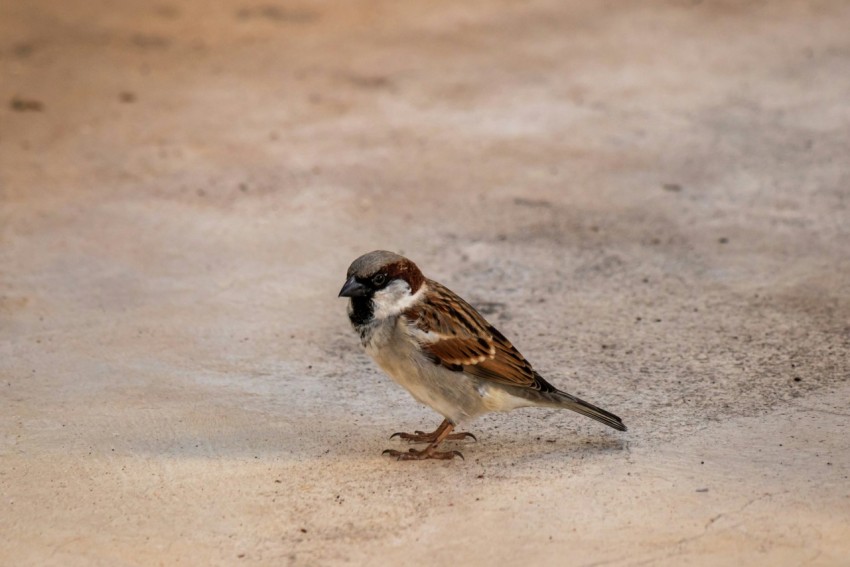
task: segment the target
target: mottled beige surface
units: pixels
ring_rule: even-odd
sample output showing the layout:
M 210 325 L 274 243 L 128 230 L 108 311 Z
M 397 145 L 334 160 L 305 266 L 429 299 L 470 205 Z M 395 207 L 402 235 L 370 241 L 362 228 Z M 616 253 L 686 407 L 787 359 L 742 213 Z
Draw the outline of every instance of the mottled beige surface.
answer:
M 850 6 L 845 2 L 387 2 L 7 1 L 0 10 L 0 565 L 287 565 L 343 564 L 574 565 L 847 565 L 850 560 L 850 38 Z M 440 419 L 382 376 L 361 351 L 336 294 L 351 259 L 374 247 L 401 251 L 484 311 L 551 382 L 623 416 L 631 431 L 622 435 L 571 413 L 528 409 L 470 423 L 479 443 L 455 443 L 466 461 L 399 463 L 380 456 L 392 431 L 434 427 Z

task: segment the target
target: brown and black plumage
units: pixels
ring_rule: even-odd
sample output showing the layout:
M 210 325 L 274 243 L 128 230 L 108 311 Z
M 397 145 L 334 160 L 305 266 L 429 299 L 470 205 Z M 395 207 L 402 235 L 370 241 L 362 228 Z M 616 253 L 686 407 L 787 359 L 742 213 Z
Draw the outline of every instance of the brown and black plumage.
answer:
M 400 452 L 389 450 L 390 454 L 404 459 L 449 458 L 459 455 L 456 451 L 440 452 L 435 449 L 445 439 L 460 439 L 471 435 L 466 433 L 452 434 L 454 426 L 484 413 L 511 410 L 519 407 L 538 406 L 570 409 L 621 431 L 627 430 L 620 417 L 556 388 L 540 376 L 510 341 L 468 303 L 446 287 L 425 277 L 414 263 L 400 255 L 384 251 L 374 251 L 355 260 L 348 271 L 348 278 L 339 295 L 350 297 L 349 316 L 366 350 L 391 377 L 410 391 L 414 397 L 442 414 L 446 420 L 433 433 L 397 434 L 405 439 L 430 443 L 423 451 Z

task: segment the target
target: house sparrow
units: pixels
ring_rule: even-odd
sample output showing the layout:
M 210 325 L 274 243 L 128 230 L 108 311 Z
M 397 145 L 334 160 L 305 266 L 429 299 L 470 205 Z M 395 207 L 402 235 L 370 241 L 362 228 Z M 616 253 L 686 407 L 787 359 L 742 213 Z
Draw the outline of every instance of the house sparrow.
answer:
M 429 443 L 424 449 L 405 452 L 387 449 L 383 452 L 402 460 L 447 459 L 462 455 L 457 451 L 436 451 L 445 439 L 475 438 L 469 433 L 451 433 L 456 425 L 486 413 L 531 406 L 570 409 L 620 431 L 626 431 L 626 427 L 616 415 L 559 390 L 543 379 L 505 337 L 468 303 L 443 285 L 425 277 L 416 265 L 407 258 L 388 251 L 373 251 L 358 258 L 351 265 L 339 296 L 351 298 L 347 314 L 366 351 L 383 370 L 421 402 L 444 416 L 442 424 L 433 432 L 397 433 L 393 435 L 414 442 Z

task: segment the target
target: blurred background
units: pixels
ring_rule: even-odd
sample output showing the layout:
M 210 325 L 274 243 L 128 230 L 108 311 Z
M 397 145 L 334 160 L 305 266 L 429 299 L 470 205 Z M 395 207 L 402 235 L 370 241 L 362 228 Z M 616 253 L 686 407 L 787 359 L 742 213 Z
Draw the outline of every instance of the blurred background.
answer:
M 838 1 L 794 2 L 659 1 L 636 3 L 557 1 L 81 1 L 7 1 L 0 5 L 0 527 L 3 564 L 339 564 L 371 561 L 493 563 L 660 564 L 838 564 L 850 554 L 847 411 L 850 341 L 850 4 Z M 529 409 L 469 424 L 481 442 L 463 448 L 462 463 L 395 463 L 379 456 L 392 431 L 434 428 L 440 419 L 392 383 L 363 354 L 336 295 L 353 258 L 377 248 L 398 251 L 480 308 L 553 383 L 623 416 L 631 431 L 622 436 L 565 413 Z

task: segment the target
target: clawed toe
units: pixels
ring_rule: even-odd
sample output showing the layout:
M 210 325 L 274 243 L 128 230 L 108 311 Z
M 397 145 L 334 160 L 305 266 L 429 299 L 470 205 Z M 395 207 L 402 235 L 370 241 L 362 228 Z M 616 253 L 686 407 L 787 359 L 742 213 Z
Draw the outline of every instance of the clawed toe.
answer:
M 390 436 L 390 440 L 396 437 L 412 442 L 417 443 L 429 443 L 433 442 L 436 438 L 436 436 L 432 434 L 427 434 L 417 430 L 414 434 L 403 432 L 396 432 Z
M 420 431 L 416 431 L 415 433 L 397 432 L 391 435 L 390 439 L 397 437 L 401 439 L 406 440 L 412 443 L 430 443 L 436 441 L 436 435 L 424 433 Z
M 458 433 L 454 433 L 447 436 L 446 439 L 451 440 L 464 440 L 467 438 L 469 438 L 476 442 L 477 442 L 477 437 L 469 432 L 462 432 Z
M 389 439 L 392 439 L 398 437 L 401 439 L 406 440 L 412 443 L 432 443 L 436 441 L 439 435 L 437 431 L 429 433 L 425 433 L 417 430 L 413 434 L 404 432 L 396 432 L 391 435 Z M 478 442 L 476 436 L 468 432 L 452 433 L 444 437 L 445 440 L 462 440 L 471 439 L 476 442 Z
M 461 452 L 454 450 L 441 452 L 427 449 L 420 451 L 411 448 L 408 452 L 387 449 L 382 452 L 382 455 L 387 455 L 394 457 L 398 460 L 425 460 L 429 459 L 444 460 L 451 460 L 456 457 L 459 457 L 463 460 L 465 460 Z

